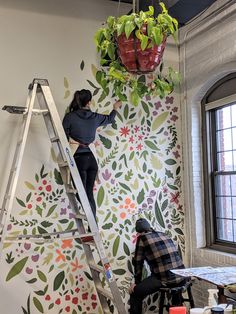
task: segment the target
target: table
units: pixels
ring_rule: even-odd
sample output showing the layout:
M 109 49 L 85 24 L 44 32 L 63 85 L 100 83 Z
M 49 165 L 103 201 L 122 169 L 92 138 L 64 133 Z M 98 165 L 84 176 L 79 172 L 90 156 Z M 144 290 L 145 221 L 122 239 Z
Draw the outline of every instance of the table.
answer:
M 226 297 L 224 293 L 224 289 L 228 287 L 227 286 L 236 284 L 236 268 L 235 266 L 227 267 L 214 267 L 209 266 L 205 267 L 198 267 L 181 269 L 171 270 L 174 274 L 185 277 L 195 277 L 199 279 L 204 280 L 217 286 L 218 290 L 219 290 L 218 295 L 218 302 L 221 303 L 227 303 Z

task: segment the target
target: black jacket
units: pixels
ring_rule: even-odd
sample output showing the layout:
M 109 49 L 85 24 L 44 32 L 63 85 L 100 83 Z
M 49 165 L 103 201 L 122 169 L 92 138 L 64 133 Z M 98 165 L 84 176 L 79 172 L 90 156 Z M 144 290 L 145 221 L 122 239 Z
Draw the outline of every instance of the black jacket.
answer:
M 63 120 L 63 126 L 68 140 L 70 136 L 73 140 L 77 141 L 82 144 L 91 144 L 95 140 L 96 130 L 99 126 L 104 126 L 110 124 L 114 121 L 117 112 L 113 109 L 109 115 L 105 115 L 97 113 L 87 109 L 82 109 L 80 110 L 74 111 L 66 114 Z M 79 147 L 76 153 L 79 152 L 83 152 L 90 151 L 88 147 Z

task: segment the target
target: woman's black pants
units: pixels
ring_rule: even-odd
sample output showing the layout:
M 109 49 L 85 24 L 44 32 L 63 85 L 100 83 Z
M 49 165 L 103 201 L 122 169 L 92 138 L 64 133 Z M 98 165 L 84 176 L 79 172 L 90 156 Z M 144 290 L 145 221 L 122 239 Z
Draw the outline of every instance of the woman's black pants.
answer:
M 93 192 L 94 185 L 98 170 L 98 167 L 97 162 L 92 152 L 87 152 L 83 153 L 75 154 L 74 157 L 81 179 L 85 189 L 89 202 L 95 218 L 96 220 L 96 205 L 94 197 Z

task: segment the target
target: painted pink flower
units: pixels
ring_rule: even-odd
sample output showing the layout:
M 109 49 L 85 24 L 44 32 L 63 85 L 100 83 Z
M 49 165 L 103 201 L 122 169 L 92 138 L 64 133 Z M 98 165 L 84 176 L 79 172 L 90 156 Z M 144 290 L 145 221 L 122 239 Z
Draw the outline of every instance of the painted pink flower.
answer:
M 135 126 L 134 129 L 135 133 L 137 133 L 140 129 L 140 127 L 139 126 Z
M 138 140 L 142 140 L 143 139 L 143 135 L 138 135 Z
M 142 150 L 143 146 L 142 144 L 138 144 L 137 146 L 137 150 Z
M 178 121 L 178 116 L 174 115 L 171 115 L 173 116 L 169 119 L 172 120 L 174 123 L 177 119 Z
M 128 134 L 129 135 L 130 130 L 127 126 L 122 128 L 121 127 L 120 132 L 121 136 L 123 136 L 124 134 L 125 138 Z
M 174 97 L 173 99 L 172 95 L 171 97 L 167 96 L 166 99 L 165 103 L 168 104 L 173 104 Z
M 112 174 L 107 170 L 109 169 L 106 169 L 105 172 L 102 173 L 102 176 L 104 180 L 108 181 L 110 178 Z
M 129 139 L 129 142 L 132 143 L 134 142 L 134 137 L 132 135 Z
M 174 153 L 173 151 L 173 154 L 177 160 L 180 156 L 179 151 L 175 151 Z
M 173 112 L 177 112 L 178 111 L 178 107 L 174 107 L 172 110 Z
M 162 107 L 162 105 L 160 101 L 159 101 L 154 104 L 155 106 L 156 111 L 157 110 Z
M 179 199 L 180 193 L 178 192 L 174 193 L 169 193 L 171 194 L 171 198 L 170 202 L 173 203 L 177 204 L 178 206 L 179 202 Z

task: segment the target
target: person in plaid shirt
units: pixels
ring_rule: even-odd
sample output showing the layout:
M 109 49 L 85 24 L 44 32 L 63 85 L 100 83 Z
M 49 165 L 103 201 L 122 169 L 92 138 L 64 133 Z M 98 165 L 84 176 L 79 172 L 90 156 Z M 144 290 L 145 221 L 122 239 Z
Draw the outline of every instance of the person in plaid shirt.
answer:
M 153 230 L 146 219 L 140 218 L 136 223 L 136 231 L 140 234 L 136 244 L 135 254 L 133 259 L 135 284 L 131 284 L 129 291 L 130 293 L 130 314 L 142 314 L 142 302 L 147 296 L 156 292 L 160 289 L 160 287 L 167 286 L 174 287 L 185 283 L 185 279 L 177 276 L 170 271 L 171 269 L 184 268 L 184 265 L 176 247 L 173 241 L 164 233 Z M 144 262 L 145 260 L 148 264 L 151 272 L 150 276 L 142 280 L 142 274 Z

